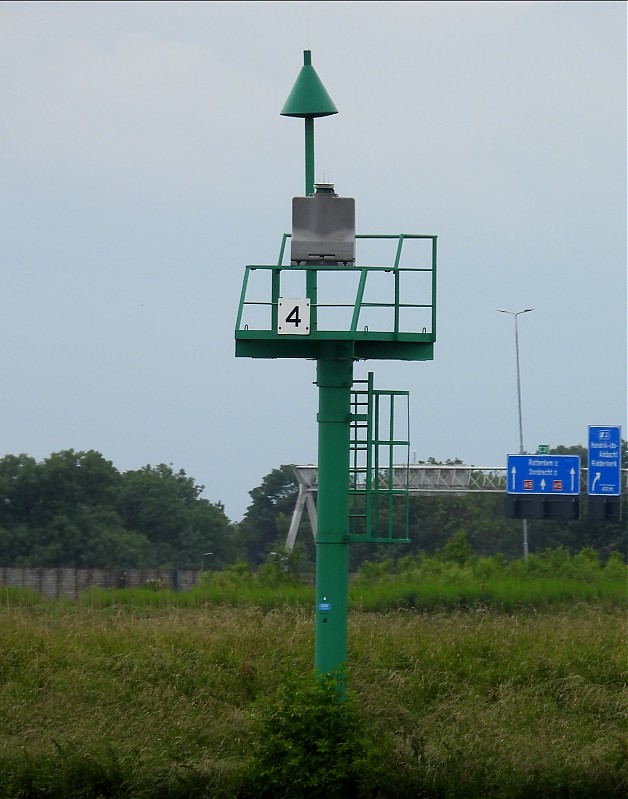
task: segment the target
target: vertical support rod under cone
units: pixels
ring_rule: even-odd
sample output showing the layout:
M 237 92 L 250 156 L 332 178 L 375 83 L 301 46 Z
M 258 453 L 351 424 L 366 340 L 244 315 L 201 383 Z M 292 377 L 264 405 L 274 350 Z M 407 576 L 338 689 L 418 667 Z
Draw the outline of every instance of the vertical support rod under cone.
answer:
M 305 128 L 305 197 L 314 193 L 314 116 L 304 116 Z M 304 66 L 311 66 L 311 51 L 305 49 L 304 54 Z
M 353 382 L 353 360 L 350 347 L 343 344 L 331 344 L 327 352 L 321 352 L 317 362 L 317 384 L 319 389 L 318 438 L 318 494 L 316 551 L 315 666 L 318 674 L 328 674 L 336 671 L 347 663 L 348 592 L 349 570 L 349 504 L 351 387 Z
M 314 117 L 306 117 L 304 121 L 305 125 L 305 197 L 310 196 L 314 194 Z M 310 299 L 311 307 L 311 312 L 310 323 L 312 332 L 317 329 L 317 274 L 315 270 L 308 270 L 306 274 L 306 296 Z M 307 57 L 304 59 L 307 64 Z
M 306 117 L 304 121 L 305 123 L 305 196 L 311 196 L 314 192 L 314 117 Z

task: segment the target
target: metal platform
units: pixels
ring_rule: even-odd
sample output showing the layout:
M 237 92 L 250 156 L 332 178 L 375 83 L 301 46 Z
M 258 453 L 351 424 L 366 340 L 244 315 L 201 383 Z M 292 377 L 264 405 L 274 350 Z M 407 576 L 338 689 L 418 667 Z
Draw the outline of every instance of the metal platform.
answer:
M 390 256 L 383 265 L 333 264 L 284 264 L 289 234 L 283 234 L 277 265 L 246 265 L 235 329 L 236 356 L 260 358 L 317 358 L 330 343 L 350 348 L 349 357 L 356 359 L 390 359 L 419 361 L 432 359 L 436 334 L 436 236 L 413 234 L 359 234 L 354 237 L 365 246 L 390 242 Z M 411 265 L 406 265 L 410 244 L 420 247 L 418 251 L 410 254 Z M 301 314 L 312 315 L 307 323 L 301 324 Z M 281 317 L 282 303 L 287 310 L 287 316 Z

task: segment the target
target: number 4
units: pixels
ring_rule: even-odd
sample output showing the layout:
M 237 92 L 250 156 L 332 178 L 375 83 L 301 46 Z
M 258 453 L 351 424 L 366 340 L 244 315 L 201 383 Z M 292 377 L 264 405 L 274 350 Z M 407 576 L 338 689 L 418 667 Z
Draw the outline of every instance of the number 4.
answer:
M 277 333 L 280 335 L 310 335 L 310 300 L 306 298 L 283 298 L 279 297 L 278 306 Z
M 302 321 L 299 315 L 299 305 L 295 305 L 291 312 L 287 316 L 285 320 L 287 322 L 293 323 L 297 328 Z

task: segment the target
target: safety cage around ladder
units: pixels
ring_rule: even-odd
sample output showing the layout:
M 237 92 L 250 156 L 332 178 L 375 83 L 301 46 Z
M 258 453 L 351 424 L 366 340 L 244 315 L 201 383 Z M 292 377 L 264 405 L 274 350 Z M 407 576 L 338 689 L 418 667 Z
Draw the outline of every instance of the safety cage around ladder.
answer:
M 350 540 L 356 542 L 387 543 L 409 543 L 409 391 L 376 390 L 373 385 L 373 373 L 369 373 L 366 380 L 356 380 L 352 391 L 350 465 Z

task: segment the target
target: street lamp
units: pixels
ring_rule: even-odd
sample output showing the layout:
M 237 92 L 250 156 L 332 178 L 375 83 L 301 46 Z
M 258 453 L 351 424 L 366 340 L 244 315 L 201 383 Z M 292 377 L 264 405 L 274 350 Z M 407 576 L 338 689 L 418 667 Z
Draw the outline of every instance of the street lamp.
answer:
M 517 376 L 518 417 L 519 423 L 520 454 L 524 454 L 523 430 L 522 415 L 521 390 L 520 372 L 519 351 L 518 327 L 517 318 L 519 315 L 533 311 L 535 309 L 526 309 L 516 312 L 497 308 L 498 312 L 508 314 L 514 317 L 515 327 L 516 370 Z M 524 559 L 528 559 L 527 519 L 523 519 L 523 539 Z
M 202 569 L 200 570 L 204 571 L 204 561 L 205 557 L 213 555 L 213 552 L 206 552 L 208 553 L 204 553 L 202 557 Z

